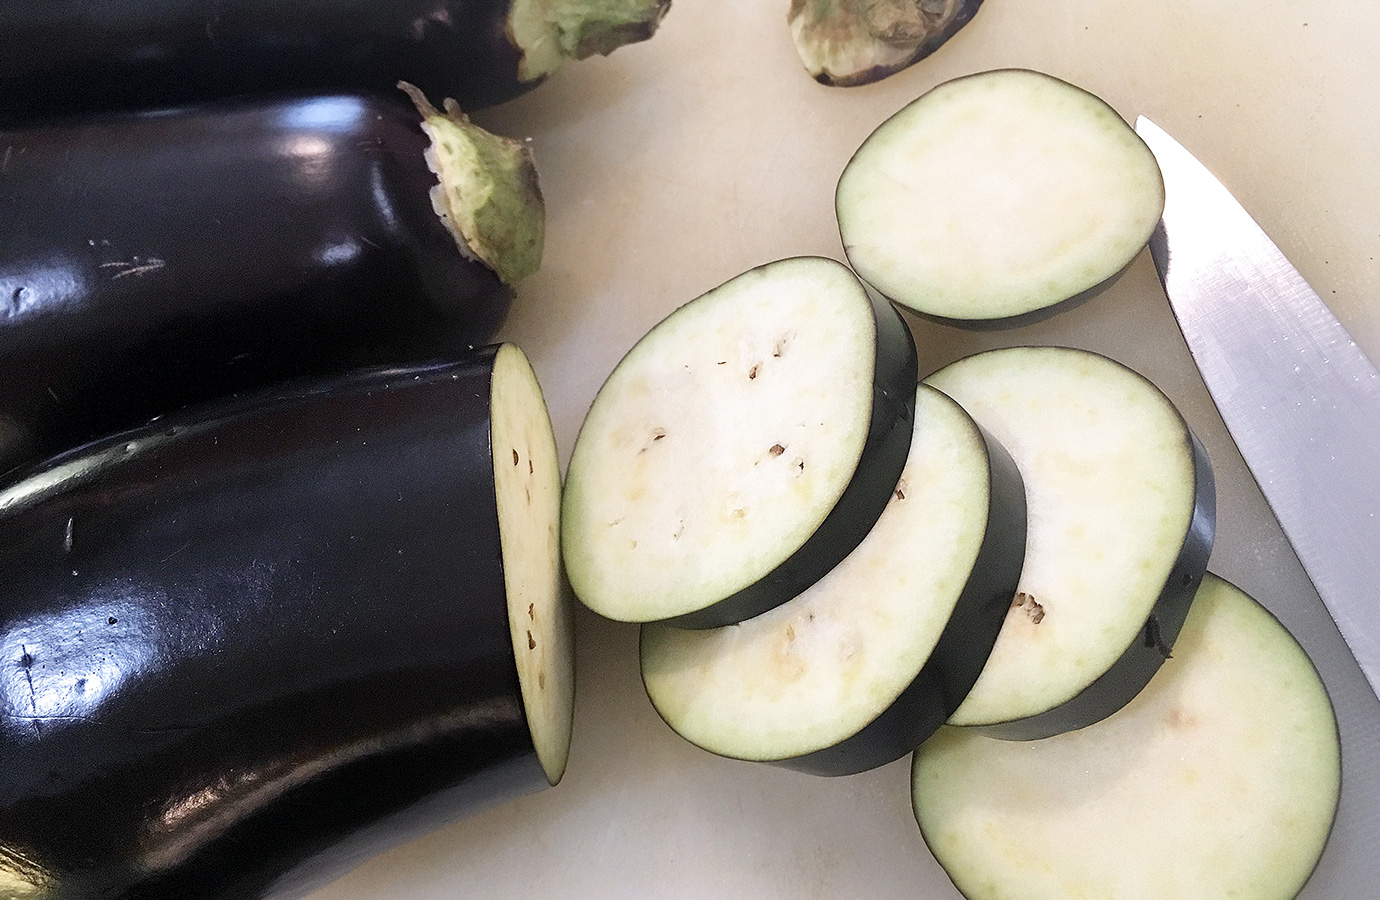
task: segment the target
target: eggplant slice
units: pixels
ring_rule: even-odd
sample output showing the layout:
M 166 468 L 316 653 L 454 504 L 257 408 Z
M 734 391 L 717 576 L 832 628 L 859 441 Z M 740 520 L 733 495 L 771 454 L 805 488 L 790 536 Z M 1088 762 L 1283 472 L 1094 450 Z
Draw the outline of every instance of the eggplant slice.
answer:
M 983 352 L 947 366 L 925 380 L 956 400 L 1011 453 L 1022 473 L 1027 493 L 1028 525 L 1024 569 L 1004 627 L 982 675 L 950 721 L 957 725 L 984 726 L 995 736 L 1030 740 L 1081 727 L 1108 716 L 1136 695 L 1168 655 L 1208 561 L 1215 525 L 1214 482 L 1208 456 L 1170 400 L 1144 377 L 1103 356 L 1067 347 L 1018 347 Z
M 836 213 L 848 260 L 863 280 L 894 301 L 931 319 L 972 329 L 1024 325 L 1087 299 L 1113 280 L 1145 246 L 1163 210 L 1164 186 L 1153 154 L 1117 112 L 1094 95 L 1058 79 L 1033 71 L 1013 69 L 980 73 L 941 84 L 890 117 L 862 145 L 844 169 L 836 191 Z
M 563 552 L 574 593 L 592 610 L 611 619 L 699 628 L 731 624 L 765 611 L 801 593 L 856 547 L 885 508 L 905 463 L 911 436 L 917 365 L 913 340 L 899 316 L 884 300 L 871 297 L 847 268 L 831 259 L 794 257 L 750 270 L 680 308 L 641 339 L 608 377 L 587 414 L 569 464 L 562 519 Z
M 1323 849 L 1337 808 L 1340 785 L 1340 747 L 1336 722 L 1326 690 L 1302 648 L 1261 605 L 1213 574 L 1202 582 L 1172 658 L 1130 705 L 1107 720 L 1075 732 L 1034 742 L 995 741 L 966 729 L 944 728 L 916 752 L 912 776 L 914 811 L 926 841 L 957 887 L 970 900 L 1099 898 L 1103 900 L 1196 900 L 1231 897 L 1246 900 L 1289 900 L 1302 889 Z
M 441 114 L 422 101 L 420 112 L 396 89 L 391 98 L 339 95 L 236 102 L 142 114 L 123 114 L 0 132 L 3 166 L 0 188 L 0 472 L 201 401 L 291 378 L 363 365 L 406 362 L 459 352 L 489 340 L 508 311 L 514 283 L 540 265 L 545 213 L 527 145 L 485 133 L 457 114 Z
M 102 0 L 0 1 L 0 122 L 34 121 L 62 114 L 202 103 L 237 96 L 303 92 L 389 91 L 399 79 L 414 83 L 430 96 L 455 99 L 467 110 L 503 102 L 528 91 L 565 64 L 652 37 L 669 8 L 671 0 L 314 0 L 306 3 L 263 0 L 141 0 L 137 3 Z
M 791 0 L 787 21 L 802 63 L 813 78 L 826 85 L 848 87 L 872 83 L 899 72 L 935 52 L 975 16 L 982 0 Z
M 0 492 L 0 647 L 6 666 L 0 685 L 0 856 L 12 897 L 228 900 L 299 896 L 374 853 L 469 810 L 555 782 L 565 766 L 573 691 L 568 599 L 558 588 L 556 455 L 541 393 L 520 350 L 505 344 L 455 362 L 354 372 L 223 403 L 79 449 L 32 470 Z
M 908 460 L 888 506 L 865 540 L 829 574 L 796 598 L 751 620 L 722 628 L 692 631 L 657 625 L 641 628 L 641 670 L 646 691 L 659 714 L 677 733 L 706 750 L 734 758 L 765 761 L 824 775 L 853 774 L 901 758 L 942 725 L 976 679 L 998 634 L 1020 574 L 1025 541 L 1024 493 L 1015 462 L 954 403 L 936 390 L 921 386 L 916 401 L 916 423 Z

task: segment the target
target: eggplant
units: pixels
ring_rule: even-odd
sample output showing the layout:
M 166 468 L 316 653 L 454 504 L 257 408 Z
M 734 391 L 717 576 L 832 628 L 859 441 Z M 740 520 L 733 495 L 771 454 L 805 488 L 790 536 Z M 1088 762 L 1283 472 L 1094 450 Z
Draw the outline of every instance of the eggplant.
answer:
M 226 0 L 53 0 L 41 3 L 0 0 L 0 122 L 28 121 L 61 114 L 201 102 L 240 95 L 295 91 L 324 92 L 387 91 L 401 79 L 414 84 L 430 96 L 453 98 L 468 110 L 509 100 L 536 85 L 567 60 L 608 53 L 619 46 L 652 36 L 671 0 Z
M 971 75 L 941 84 L 897 112 L 869 136 L 846 166 L 837 185 L 835 204 L 840 231 L 849 262 L 865 282 L 902 306 L 940 323 L 982 330 L 1026 325 L 1083 303 L 1111 284 L 1146 244 L 1164 209 L 1164 184 L 1152 152 L 1111 106 L 1087 91 L 1042 73 L 1010 68 Z
M 1208 574 L 1199 589 L 1173 655 L 1134 702 L 1107 720 L 1079 731 L 1024 744 L 993 740 L 965 729 L 944 728 L 916 752 L 912 772 L 913 806 L 926 843 L 968 900 L 1099 898 L 1110 900 L 1196 900 L 1232 897 L 1241 900 L 1289 900 L 1302 889 L 1324 849 L 1338 805 L 1341 775 L 1340 744 L 1335 716 L 1323 683 L 1302 648 L 1264 607 L 1219 577 Z
M 345 95 L 282 98 L 103 116 L 0 133 L 0 472 L 199 401 L 291 377 L 361 365 L 422 359 L 487 342 L 507 314 L 515 282 L 540 264 L 544 212 L 530 153 L 525 144 L 487 134 L 458 115 L 417 108 L 397 90 L 395 96 Z
M 562 540 L 568 575 L 577 597 L 592 610 L 610 619 L 702 628 L 732 624 L 777 606 L 811 586 L 860 543 L 887 505 L 909 453 L 918 364 L 911 334 L 892 306 L 870 295 L 845 266 L 831 259 L 804 257 L 776 261 L 741 274 L 682 306 L 640 339 L 604 382 L 584 420 L 568 467 L 562 514 Z
M 900 759 L 946 722 L 978 677 L 996 640 L 1020 576 L 1025 544 L 1025 499 L 1020 475 L 1012 458 L 948 397 L 922 385 L 916 399 L 916 421 L 908 460 L 887 507 L 864 541 L 828 575 L 789 602 L 738 625 L 695 631 L 646 624 L 641 631 L 641 670 L 646 691 L 658 713 L 680 735 L 710 752 L 826 775 L 852 774 Z
M 1215 485 L 1206 451 L 1170 400 L 1151 381 L 1111 359 L 1084 350 L 1054 347 L 1013 347 L 978 353 L 947 366 L 925 379 L 957 401 L 1011 453 L 1025 480 L 1029 519 L 1024 567 L 1001 634 L 983 672 L 949 721 L 1007 739 L 1030 740 L 1084 727 L 1109 716 L 1134 698 L 1168 657 L 1208 563 L 1215 530 Z
M 299 896 L 379 850 L 473 808 L 556 782 L 566 764 L 573 687 L 570 606 L 560 587 L 556 519 L 559 509 L 559 463 L 540 389 L 522 352 L 508 344 L 454 360 L 350 372 L 227 400 L 57 456 L 0 490 L 0 759 L 0 880 L 7 898 L 217 900 Z
M 978 12 L 982 0 L 791 0 L 787 21 L 799 55 L 810 76 L 824 85 L 848 87 L 873 83 L 898 72 L 929 56 L 963 28 Z

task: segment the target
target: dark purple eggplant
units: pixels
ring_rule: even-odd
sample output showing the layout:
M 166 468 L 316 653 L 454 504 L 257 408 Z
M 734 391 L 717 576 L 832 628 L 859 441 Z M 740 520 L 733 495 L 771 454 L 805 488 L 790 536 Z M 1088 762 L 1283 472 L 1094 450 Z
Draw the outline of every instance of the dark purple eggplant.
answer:
M 0 121 L 18 121 L 62 113 L 180 103 L 283 90 L 342 91 L 390 89 L 398 80 L 410 81 L 432 96 L 454 98 L 467 109 L 503 102 L 533 87 L 568 59 L 608 53 L 619 46 L 652 36 L 671 0 L 267 0 L 0 0 Z
M 7 897 L 223 900 L 299 896 L 376 851 L 464 812 L 557 781 L 566 762 L 572 682 L 568 604 L 560 589 L 554 538 L 559 486 L 556 453 L 539 388 L 521 351 L 507 344 L 452 363 L 366 370 L 230 401 L 58 456 L 0 492 L 0 871 Z
M 118 114 L 38 128 L 0 131 L 0 471 L 202 400 L 288 377 L 356 365 L 414 360 L 486 342 L 504 319 L 515 282 L 540 262 L 543 211 L 529 152 L 522 143 L 490 136 L 462 118 L 414 108 L 398 90 L 395 97 L 346 95 L 231 103 L 140 114 Z M 495 192 L 453 176 L 449 144 L 484 155 L 481 170 L 500 187 Z M 490 198 L 484 207 L 466 214 L 465 197 Z

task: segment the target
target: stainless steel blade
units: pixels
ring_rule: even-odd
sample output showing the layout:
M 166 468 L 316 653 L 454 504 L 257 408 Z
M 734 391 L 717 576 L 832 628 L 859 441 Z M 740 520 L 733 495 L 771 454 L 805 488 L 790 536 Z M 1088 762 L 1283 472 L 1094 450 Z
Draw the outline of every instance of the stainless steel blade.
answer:
M 1228 191 L 1199 161 L 1150 120 L 1140 117 L 1135 128 L 1158 159 L 1166 185 L 1165 211 L 1150 245 L 1159 275 L 1185 338 L 1224 421 L 1278 520 L 1374 691 L 1380 697 L 1380 374 L 1313 290 Z

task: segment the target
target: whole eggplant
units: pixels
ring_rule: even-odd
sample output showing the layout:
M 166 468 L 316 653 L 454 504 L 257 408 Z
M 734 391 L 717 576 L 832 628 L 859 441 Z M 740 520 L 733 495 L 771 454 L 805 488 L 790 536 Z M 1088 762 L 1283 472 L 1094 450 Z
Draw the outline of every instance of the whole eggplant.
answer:
M 455 98 L 467 110 L 508 100 L 535 85 L 567 59 L 609 52 L 621 45 L 651 37 L 671 0 L 235 0 L 0 0 L 0 121 L 30 119 L 67 112 L 159 105 L 289 89 L 319 91 L 386 90 L 402 79 L 414 83 L 431 96 Z
M 539 261 L 542 208 L 528 149 L 518 142 L 502 143 L 512 153 L 492 176 L 522 198 L 526 244 L 481 258 L 437 208 L 438 166 L 428 133 L 465 126 L 480 140 L 502 141 L 461 120 L 413 105 L 397 90 L 394 95 L 328 95 L 244 101 L 71 120 L 51 125 L 0 131 L 0 471 L 201 400 L 292 376 L 364 364 L 420 359 L 486 342 L 507 314 L 514 281 Z
M 555 782 L 535 748 L 517 668 L 504 567 L 533 565 L 504 551 L 491 446 L 496 353 L 488 348 L 456 362 L 358 372 L 233 401 L 91 445 L 32 469 L 0 495 L 0 893 L 11 900 L 92 898 L 158 900 L 243 900 L 301 895 L 374 852 L 471 809 Z M 539 478 L 556 478 L 554 445 L 531 466 Z

